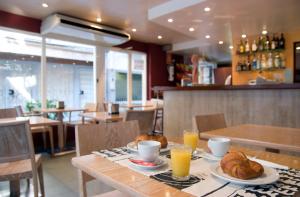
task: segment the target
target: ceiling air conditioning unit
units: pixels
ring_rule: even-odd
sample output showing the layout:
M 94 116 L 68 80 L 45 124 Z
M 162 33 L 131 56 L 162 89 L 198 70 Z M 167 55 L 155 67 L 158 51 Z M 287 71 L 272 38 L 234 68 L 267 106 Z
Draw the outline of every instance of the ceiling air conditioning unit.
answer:
M 118 29 L 79 19 L 59 14 L 54 14 L 49 16 L 42 21 L 41 30 L 41 34 L 56 38 L 63 36 L 68 39 L 77 41 L 80 40 L 85 43 L 101 45 L 108 46 L 112 46 L 121 44 L 126 42 L 130 40 L 130 35 L 124 31 Z

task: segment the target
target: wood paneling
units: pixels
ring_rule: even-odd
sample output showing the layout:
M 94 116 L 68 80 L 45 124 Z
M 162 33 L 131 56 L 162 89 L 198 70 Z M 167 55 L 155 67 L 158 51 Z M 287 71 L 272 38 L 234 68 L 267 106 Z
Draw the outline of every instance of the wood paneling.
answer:
M 243 124 L 253 124 L 279 126 L 285 127 L 300 128 L 300 89 L 280 89 L 278 90 L 211 90 L 189 91 L 168 91 L 164 92 L 164 118 L 165 134 L 167 137 L 172 136 L 176 137 L 181 136 L 184 129 L 191 129 L 193 126 L 193 117 L 197 115 L 205 114 L 224 113 L 227 125 L 231 126 Z

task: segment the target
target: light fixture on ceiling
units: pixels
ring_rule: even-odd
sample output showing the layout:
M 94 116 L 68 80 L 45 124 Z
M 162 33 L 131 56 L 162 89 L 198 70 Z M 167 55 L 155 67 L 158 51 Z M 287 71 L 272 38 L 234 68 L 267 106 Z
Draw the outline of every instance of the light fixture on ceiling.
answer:
M 206 35 L 205 38 L 208 39 L 210 38 L 210 35 Z
M 264 35 L 266 35 L 268 33 L 267 30 L 263 30 L 262 33 Z
M 209 12 L 211 9 L 209 7 L 205 7 L 204 10 L 205 12 Z
M 221 45 L 225 42 L 222 41 L 217 42 Z
M 97 17 L 96 20 L 97 22 L 101 22 L 103 20 L 99 17 Z
M 132 32 L 136 32 L 138 30 L 134 28 L 133 27 Z
M 171 18 L 170 17 L 167 21 L 170 23 L 172 23 L 174 20 Z
M 46 3 L 42 3 L 42 7 L 47 8 L 48 6 L 48 4 Z
M 300 50 L 300 46 L 299 46 L 295 48 L 297 49 L 295 50 Z
M 243 35 L 240 37 L 245 38 L 247 37 L 246 34 L 241 34 Z
M 232 51 L 233 47 L 232 44 L 231 46 L 230 44 L 229 49 L 231 49 Z
M 192 27 L 190 27 L 189 30 L 191 32 L 195 31 L 196 30 Z
M 157 36 L 158 39 L 162 39 L 163 37 L 160 35 Z

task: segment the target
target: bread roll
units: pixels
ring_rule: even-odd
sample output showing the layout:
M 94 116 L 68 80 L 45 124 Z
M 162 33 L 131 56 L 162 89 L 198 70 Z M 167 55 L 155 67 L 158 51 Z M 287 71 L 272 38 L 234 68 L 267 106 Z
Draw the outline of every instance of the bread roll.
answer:
M 152 140 L 157 141 L 161 143 L 161 148 L 166 148 L 168 144 L 167 139 L 165 136 L 159 135 L 153 135 L 143 134 L 138 136 L 137 136 L 135 140 L 136 144 L 141 141 Z
M 240 152 L 231 152 L 226 154 L 223 158 L 220 163 L 223 172 L 233 177 L 241 179 L 247 179 L 256 178 L 262 175 L 264 171 L 264 169 L 262 165 L 254 161 L 249 160 L 245 155 L 244 153 Z

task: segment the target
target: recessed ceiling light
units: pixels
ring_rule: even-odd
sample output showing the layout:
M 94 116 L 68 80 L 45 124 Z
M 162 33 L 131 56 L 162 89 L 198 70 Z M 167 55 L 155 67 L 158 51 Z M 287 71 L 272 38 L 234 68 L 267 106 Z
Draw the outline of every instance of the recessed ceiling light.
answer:
M 171 18 L 170 17 L 167 21 L 170 23 L 172 23 L 174 20 Z
M 96 20 L 97 22 L 101 22 L 103 20 L 99 17 L 97 17 Z
M 219 41 L 219 43 L 221 46 L 224 42 L 223 41 Z
M 158 39 L 162 39 L 163 37 L 160 35 L 157 36 Z
M 263 30 L 262 33 L 264 35 L 266 35 L 268 33 L 267 30 Z
M 195 31 L 196 30 L 192 27 L 190 27 L 189 30 L 191 32 Z
M 246 38 L 246 34 L 242 34 L 242 38 Z
M 48 6 L 48 4 L 46 3 L 42 3 L 42 7 L 47 8 Z
M 233 49 L 233 46 L 231 45 L 230 44 L 229 49 Z
M 297 49 L 295 50 L 300 50 L 300 46 L 299 46 L 295 48 Z
M 205 7 L 204 10 L 205 12 L 209 12 L 211 9 L 209 7 Z
M 133 27 L 132 32 L 136 32 L 138 30 L 134 28 Z
M 206 35 L 205 38 L 208 39 L 210 38 L 210 35 Z

